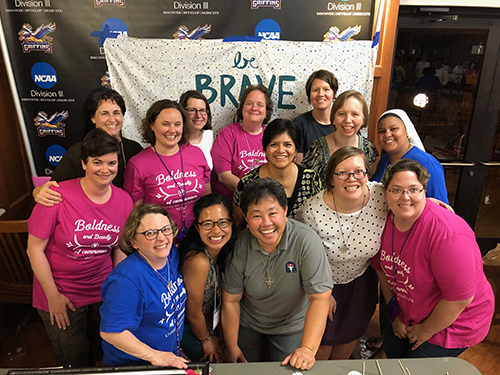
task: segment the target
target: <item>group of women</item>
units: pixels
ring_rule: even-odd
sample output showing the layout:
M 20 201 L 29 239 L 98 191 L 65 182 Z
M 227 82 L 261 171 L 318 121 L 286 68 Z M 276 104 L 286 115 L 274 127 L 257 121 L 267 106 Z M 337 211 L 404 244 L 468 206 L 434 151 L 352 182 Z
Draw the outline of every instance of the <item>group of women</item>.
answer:
M 238 121 L 221 129 L 213 143 L 212 117 L 207 99 L 198 91 L 186 91 L 178 102 L 166 99 L 153 103 L 139 127 L 147 149 L 121 136 L 125 105 L 120 95 L 111 89 L 93 92 L 87 101 L 88 117 L 96 127 L 64 156 L 51 181 L 33 192 L 37 203 L 29 222 L 28 252 L 35 276 L 33 304 L 42 316 L 59 365 L 88 366 L 102 359 L 106 365 L 151 363 L 186 368 L 186 359 L 215 361 L 278 360 L 300 369 L 310 369 L 316 359 L 349 359 L 357 339 L 364 333 L 377 303 L 377 274 L 392 323 L 383 340 L 388 357 L 457 355 L 486 336 L 493 309 L 493 296 L 480 266 L 482 260 L 472 231 L 462 219 L 432 202 L 447 205 L 443 167 L 424 150 L 407 115 L 401 110 L 388 111 L 378 120 L 377 131 L 379 144 L 384 151 L 372 180 L 372 166 L 378 155 L 376 147 L 359 132 L 368 122 L 368 106 L 360 93 L 349 89 L 334 100 L 339 85 L 332 73 L 322 70 L 312 73 L 305 88 L 313 110 L 292 121 L 271 118 L 273 107 L 267 87 L 253 84 L 244 91 L 237 112 Z

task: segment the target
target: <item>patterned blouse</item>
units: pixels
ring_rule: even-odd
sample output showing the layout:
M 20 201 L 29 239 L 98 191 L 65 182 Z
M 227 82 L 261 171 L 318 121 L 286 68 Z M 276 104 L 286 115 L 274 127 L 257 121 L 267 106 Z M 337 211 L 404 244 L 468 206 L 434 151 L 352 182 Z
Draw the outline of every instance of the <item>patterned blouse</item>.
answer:
M 330 155 L 328 144 L 324 136 L 313 142 L 307 152 L 302 162 L 302 164 L 316 172 L 320 177 L 323 184 L 325 184 L 326 176 L 326 168 Z M 369 140 L 360 134 L 358 134 L 359 140 L 358 148 L 362 150 L 372 165 L 376 160 L 379 154 L 374 144 Z
M 213 334 L 213 318 L 214 308 L 215 292 L 220 293 L 220 278 L 218 266 L 211 257 L 207 250 L 205 248 L 204 251 L 209 260 L 209 270 L 205 286 L 203 298 L 202 312 L 205 318 L 207 328 L 210 332 L 210 334 Z
M 295 218 L 296 212 L 306 201 L 306 200 L 315 195 L 322 189 L 323 185 L 318 175 L 315 171 L 303 167 L 303 166 L 296 164 L 298 168 L 298 173 L 297 178 L 292 196 L 288 197 L 288 210 L 287 216 L 291 218 Z M 250 182 L 259 178 L 259 171 L 261 167 L 258 167 L 248 173 L 240 179 L 233 196 L 233 203 L 238 207 L 240 207 L 241 201 L 241 195 L 244 187 Z

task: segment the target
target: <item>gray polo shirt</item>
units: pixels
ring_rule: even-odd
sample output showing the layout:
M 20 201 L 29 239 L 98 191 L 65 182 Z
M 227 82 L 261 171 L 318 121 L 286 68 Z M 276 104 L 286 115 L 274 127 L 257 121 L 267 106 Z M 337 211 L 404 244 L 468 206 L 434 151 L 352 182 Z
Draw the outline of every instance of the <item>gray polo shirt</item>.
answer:
M 256 238 L 246 229 L 239 234 L 232 259 L 222 277 L 223 289 L 230 294 L 244 293 L 240 303 L 240 325 L 261 333 L 273 335 L 296 332 L 303 329 L 305 316 L 309 303 L 307 294 L 315 294 L 329 291 L 333 286 L 330 267 L 320 238 L 312 229 L 293 219 L 288 219 L 282 238 L 276 250 L 270 255 L 261 249 Z M 265 265 L 267 264 L 274 282 L 269 290 L 266 283 L 267 275 Z

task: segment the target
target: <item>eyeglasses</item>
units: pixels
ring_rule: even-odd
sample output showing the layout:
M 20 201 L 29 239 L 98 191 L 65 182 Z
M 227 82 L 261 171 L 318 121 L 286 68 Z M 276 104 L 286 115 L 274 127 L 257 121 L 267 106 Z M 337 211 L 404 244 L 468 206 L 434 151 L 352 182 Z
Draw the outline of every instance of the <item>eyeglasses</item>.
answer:
M 186 112 L 187 111 L 189 115 L 196 115 L 194 114 L 198 113 L 203 116 L 208 114 L 208 110 L 204 108 L 200 109 L 192 108 L 186 108 Z
M 210 220 L 208 220 L 201 222 L 197 222 L 201 227 L 203 229 L 209 231 L 207 230 L 212 230 L 216 224 L 220 229 L 224 229 L 228 227 L 232 221 L 233 220 L 224 218 L 215 222 Z
M 167 236 L 172 235 L 176 228 L 176 226 L 173 222 L 172 224 L 167 225 L 162 228 L 158 229 L 150 229 L 146 231 L 142 232 L 138 232 L 138 234 L 143 234 L 146 239 L 150 241 L 158 239 L 157 238 L 160 231 L 164 236 Z
M 398 188 L 395 188 L 391 189 L 385 189 L 390 193 L 395 196 L 400 196 L 404 194 L 405 193 L 410 197 L 415 197 L 422 193 L 425 190 L 422 188 L 410 188 L 405 190 L 405 189 Z
M 349 173 L 344 171 L 338 172 L 340 173 L 333 172 L 338 178 L 340 180 L 347 180 L 352 176 L 357 180 L 363 179 L 366 176 L 367 172 L 362 170 L 356 170 L 356 171 Z

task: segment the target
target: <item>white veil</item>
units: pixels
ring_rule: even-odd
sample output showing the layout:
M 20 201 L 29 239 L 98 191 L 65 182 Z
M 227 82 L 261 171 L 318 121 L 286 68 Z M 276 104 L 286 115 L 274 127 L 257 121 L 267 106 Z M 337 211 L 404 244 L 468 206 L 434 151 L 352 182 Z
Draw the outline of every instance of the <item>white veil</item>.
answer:
M 409 138 L 410 144 L 411 144 L 419 148 L 423 151 L 426 152 L 423 144 L 412 122 L 405 111 L 400 109 L 392 109 L 383 113 L 380 117 L 384 116 L 386 114 L 390 113 L 394 114 L 400 118 L 403 122 L 406 128 Z

